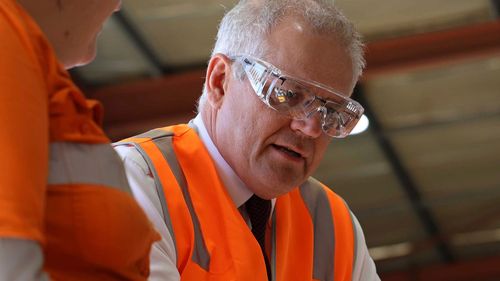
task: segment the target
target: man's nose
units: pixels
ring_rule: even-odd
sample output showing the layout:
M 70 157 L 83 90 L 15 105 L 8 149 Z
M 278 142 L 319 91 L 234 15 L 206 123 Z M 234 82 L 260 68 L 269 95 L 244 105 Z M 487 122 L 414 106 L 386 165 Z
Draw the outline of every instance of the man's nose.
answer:
M 323 114 L 320 110 L 316 110 L 308 115 L 309 116 L 302 119 L 292 119 L 290 126 L 293 131 L 299 132 L 305 136 L 315 139 L 322 135 L 322 114 Z

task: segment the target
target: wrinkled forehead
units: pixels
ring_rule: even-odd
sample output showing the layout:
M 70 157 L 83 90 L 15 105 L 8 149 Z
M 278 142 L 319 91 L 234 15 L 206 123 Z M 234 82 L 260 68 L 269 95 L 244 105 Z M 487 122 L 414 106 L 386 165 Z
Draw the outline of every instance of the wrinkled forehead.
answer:
M 355 81 L 352 60 L 351 56 L 347 48 L 338 38 L 335 34 L 317 32 L 307 23 L 299 18 L 290 17 L 282 21 L 267 35 L 265 42 L 266 48 L 266 54 L 264 59 L 289 75 L 304 80 L 310 80 L 318 82 L 336 90 L 346 95 L 350 95 L 355 85 Z

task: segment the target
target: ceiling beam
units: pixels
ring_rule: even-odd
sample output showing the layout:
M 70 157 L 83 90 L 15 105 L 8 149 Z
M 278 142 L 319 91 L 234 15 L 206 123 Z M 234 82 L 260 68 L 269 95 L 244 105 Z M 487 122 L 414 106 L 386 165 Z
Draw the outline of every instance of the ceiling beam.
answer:
M 153 79 L 142 80 L 111 86 L 104 87 L 88 92 L 87 96 L 92 99 L 96 99 L 102 102 L 105 108 L 104 129 L 108 132 L 111 139 L 115 140 L 130 136 L 142 131 L 151 129 L 155 126 L 162 120 L 164 125 L 169 124 L 168 120 L 187 121 L 193 116 L 196 109 L 196 102 L 201 93 L 204 81 L 205 73 L 205 69 L 200 69 L 179 74 L 175 74 Z
M 151 75 L 156 77 L 165 74 L 170 73 L 170 69 L 169 69 L 163 65 L 160 58 L 151 46 L 147 42 L 141 33 L 136 27 L 132 21 L 126 13 L 123 8 L 122 9 L 114 13 L 113 17 L 115 18 L 120 26 L 131 41 L 137 48 L 149 64 Z
M 494 21 L 447 30 L 413 35 L 380 41 L 367 44 L 367 50 L 366 55 L 367 65 L 366 74 L 364 79 L 369 79 L 372 75 L 383 74 L 389 72 L 399 71 L 404 71 L 409 68 L 413 68 L 433 66 L 440 64 L 455 63 L 461 60 L 473 57 L 487 57 L 493 54 L 500 54 L 500 20 Z
M 500 0 L 490 0 L 491 5 L 492 7 L 493 13 L 497 18 L 500 17 Z
M 150 129 L 147 125 L 155 124 L 160 119 L 179 119 L 179 116 L 189 116 L 193 114 L 195 101 L 201 93 L 204 78 L 205 68 L 200 68 L 177 74 L 171 74 L 156 78 L 152 78 L 103 87 L 87 92 L 88 96 L 102 101 L 106 109 L 105 126 L 108 130 L 119 127 L 111 137 L 116 138 L 126 137 L 139 131 Z M 412 68 L 433 65 L 437 63 L 456 63 L 464 59 L 481 56 L 490 56 L 494 54 L 500 54 L 500 20 L 438 32 L 434 32 L 375 42 L 367 43 L 367 60 L 368 66 L 365 72 L 364 79 L 368 79 L 374 75 L 395 71 L 404 71 L 408 68 Z M 136 123 L 127 130 L 127 124 Z M 136 42 L 144 42 L 140 38 Z M 127 20 L 122 16 L 117 17 L 123 19 Z M 139 124 L 145 124 L 142 128 Z

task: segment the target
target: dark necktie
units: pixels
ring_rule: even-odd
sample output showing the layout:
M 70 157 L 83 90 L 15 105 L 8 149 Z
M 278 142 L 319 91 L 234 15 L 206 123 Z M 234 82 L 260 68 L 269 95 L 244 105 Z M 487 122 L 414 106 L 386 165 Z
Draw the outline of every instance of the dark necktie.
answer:
M 253 195 L 245 204 L 246 208 L 252 227 L 252 232 L 254 236 L 258 242 L 260 246 L 265 260 L 268 279 L 271 280 L 271 276 L 270 265 L 267 256 L 265 252 L 265 233 L 267 222 L 269 218 L 271 209 L 271 201 L 263 199 L 255 195 Z

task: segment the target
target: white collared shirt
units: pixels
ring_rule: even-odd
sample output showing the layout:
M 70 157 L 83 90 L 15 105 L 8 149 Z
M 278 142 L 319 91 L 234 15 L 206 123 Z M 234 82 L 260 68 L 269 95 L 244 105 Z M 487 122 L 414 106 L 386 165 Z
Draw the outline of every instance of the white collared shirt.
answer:
M 163 218 L 161 204 L 156 191 L 155 185 L 147 164 L 141 155 L 134 147 L 128 146 L 119 146 L 115 148 L 119 155 L 123 159 L 128 179 L 134 196 L 162 237 L 162 239 L 154 244 L 151 251 L 150 260 L 150 266 L 151 272 L 149 280 L 156 281 L 180 281 L 180 276 L 176 266 L 176 255 L 174 243 Z M 197 128 L 200 139 L 206 147 L 211 157 L 215 164 L 218 174 L 237 208 L 241 207 L 253 194 L 224 159 L 210 137 L 199 113 L 193 121 Z M 353 281 L 373 281 L 380 280 L 376 272 L 375 266 L 368 252 L 362 230 L 358 221 L 353 215 L 354 222 L 356 230 L 357 248 L 357 256 L 353 274 Z M 276 199 L 272 199 L 273 207 Z

